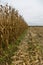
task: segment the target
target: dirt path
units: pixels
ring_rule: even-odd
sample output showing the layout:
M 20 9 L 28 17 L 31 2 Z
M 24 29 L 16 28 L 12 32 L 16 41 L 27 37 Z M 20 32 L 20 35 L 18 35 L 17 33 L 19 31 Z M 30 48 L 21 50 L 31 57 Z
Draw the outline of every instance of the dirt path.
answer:
M 36 43 L 36 39 L 33 39 L 38 35 L 34 33 L 30 30 L 30 32 L 28 29 L 27 33 L 24 38 L 21 42 L 18 48 L 20 48 L 18 50 L 13 57 L 14 59 L 13 63 L 12 61 L 13 65 L 43 65 L 43 57 L 41 52 L 39 48 Z

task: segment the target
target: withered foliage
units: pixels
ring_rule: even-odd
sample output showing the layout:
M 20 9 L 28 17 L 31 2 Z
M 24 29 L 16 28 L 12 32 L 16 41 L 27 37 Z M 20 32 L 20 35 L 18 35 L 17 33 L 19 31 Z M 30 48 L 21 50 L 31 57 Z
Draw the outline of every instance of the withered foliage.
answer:
M 5 6 L 1 5 L 0 6 L 0 54 L 2 54 L 3 47 L 2 49 L 4 43 L 4 47 L 7 48 L 8 48 L 8 45 L 13 43 L 14 45 L 14 43 L 17 39 L 28 26 L 27 25 L 25 21 L 21 15 L 19 15 L 17 10 L 16 10 L 10 6 L 8 6 L 7 3 Z

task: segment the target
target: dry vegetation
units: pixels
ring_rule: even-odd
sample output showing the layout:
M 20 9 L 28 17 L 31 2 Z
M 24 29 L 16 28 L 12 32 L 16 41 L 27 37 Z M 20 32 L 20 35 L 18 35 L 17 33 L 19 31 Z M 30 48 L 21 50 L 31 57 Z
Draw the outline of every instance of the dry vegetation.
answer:
M 4 6 L 3 5 L 0 5 L 0 65 L 5 65 L 7 64 L 10 65 L 11 61 L 9 61 L 13 53 L 14 50 L 14 48 L 15 50 L 17 49 L 16 45 L 14 45 L 15 44 L 15 42 L 18 38 L 28 27 L 24 19 L 22 17 L 21 15 L 18 14 L 18 11 L 13 8 L 7 5 L 7 4 Z M 16 48 L 16 49 L 15 48 Z M 12 52 L 12 53 L 11 53 Z
M 13 57 L 14 60 L 13 60 L 12 64 L 15 65 L 43 65 L 43 27 L 29 27 L 27 31 L 27 33 L 24 37 L 24 38 L 20 43 L 18 51 L 17 51 Z
M 22 17 L 22 16 L 18 14 L 18 11 L 11 7 L 7 5 L 5 6 L 0 5 L 0 65 L 43 65 L 43 27 L 28 27 L 25 21 Z

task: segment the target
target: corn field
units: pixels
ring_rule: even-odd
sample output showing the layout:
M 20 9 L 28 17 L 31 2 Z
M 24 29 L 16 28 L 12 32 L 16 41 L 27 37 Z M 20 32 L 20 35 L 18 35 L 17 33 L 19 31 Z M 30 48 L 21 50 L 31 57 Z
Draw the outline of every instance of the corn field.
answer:
M 3 50 L 8 49 L 9 48 L 9 44 L 14 44 L 15 42 L 18 38 L 23 32 L 24 30 L 28 28 L 28 27 L 25 21 L 21 15 L 19 15 L 18 10 L 16 10 L 10 6 L 9 7 L 6 3 L 5 7 L 4 5 L 0 5 L 0 57 L 3 56 Z M 4 64 L 1 63 L 1 61 L 0 61 L 0 65 L 6 65 L 6 63 Z

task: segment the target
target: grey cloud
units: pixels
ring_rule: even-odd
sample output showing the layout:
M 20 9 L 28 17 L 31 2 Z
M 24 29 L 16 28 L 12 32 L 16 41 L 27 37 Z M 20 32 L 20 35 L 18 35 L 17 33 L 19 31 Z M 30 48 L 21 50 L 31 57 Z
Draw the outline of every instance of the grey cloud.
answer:
M 10 5 L 14 7 L 20 11 L 18 12 L 22 15 L 23 15 L 24 18 L 28 24 L 33 25 L 43 25 L 43 0 L 9 0 L 11 1 L 7 0 L 6 1 L 6 2 L 4 0 L 0 0 L 3 1 L 1 2 L 5 4 L 7 1 L 9 4 Z

